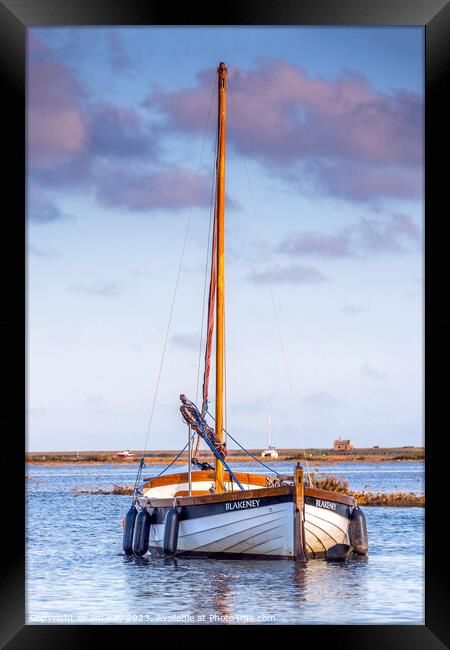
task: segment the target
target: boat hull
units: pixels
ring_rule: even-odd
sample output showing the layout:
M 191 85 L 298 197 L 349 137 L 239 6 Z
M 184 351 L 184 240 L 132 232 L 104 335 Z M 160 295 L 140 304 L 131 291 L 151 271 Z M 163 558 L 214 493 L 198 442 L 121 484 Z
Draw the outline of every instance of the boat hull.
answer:
M 207 504 L 192 505 L 181 509 L 178 536 L 177 555 L 190 554 L 209 556 L 213 555 L 242 556 L 252 555 L 290 558 L 293 554 L 292 498 L 288 494 Z M 149 545 L 152 552 L 163 552 L 165 508 L 155 510 L 154 517 L 155 522 L 151 527 Z
M 175 555 L 213 557 L 281 559 L 295 559 L 295 507 L 293 491 L 288 488 L 246 490 L 242 492 L 203 497 L 191 497 L 168 499 L 151 499 L 145 497 L 140 500 L 140 505 L 151 509 L 152 515 L 148 552 L 156 554 L 163 554 L 165 520 L 167 512 L 175 506 L 179 512 L 178 539 Z M 349 527 L 353 505 L 340 495 L 322 491 L 312 490 L 313 494 L 304 494 L 304 541 L 307 558 L 321 557 L 335 544 L 349 544 Z
M 305 496 L 305 517 L 304 524 L 306 553 L 309 558 L 322 557 L 331 548 L 337 544 L 349 544 L 349 530 L 351 515 L 353 509 L 351 506 L 327 499 Z

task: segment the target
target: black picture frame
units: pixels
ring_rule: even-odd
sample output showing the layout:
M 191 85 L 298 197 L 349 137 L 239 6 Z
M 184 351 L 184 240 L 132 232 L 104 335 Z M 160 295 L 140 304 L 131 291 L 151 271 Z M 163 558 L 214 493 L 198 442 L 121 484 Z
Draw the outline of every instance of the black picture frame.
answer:
M 13 134 L 12 146 L 2 148 L 7 164 L 3 198 L 9 206 L 4 215 L 4 240 L 2 286 L 4 313 L 2 320 L 3 376 L 6 380 L 2 412 L 6 459 L 10 474 L 4 494 L 3 537 L 7 544 L 1 574 L 1 645 L 11 650 L 41 647 L 70 648 L 105 640 L 110 635 L 116 641 L 131 644 L 131 635 L 152 643 L 157 631 L 146 626 L 34 626 L 24 624 L 25 580 L 25 559 L 23 458 L 25 452 L 23 402 L 26 371 L 24 344 L 26 334 L 24 294 L 26 289 L 25 244 L 25 30 L 31 26 L 136 25 L 309 25 L 386 26 L 417 25 L 425 28 L 426 129 L 425 134 L 425 363 L 426 377 L 425 396 L 426 488 L 426 568 L 425 625 L 319 626 L 301 626 L 298 643 L 313 643 L 317 648 L 329 641 L 335 647 L 356 648 L 435 649 L 449 647 L 445 545 L 446 493 L 443 485 L 446 457 L 437 430 L 432 428 L 432 422 L 439 423 L 446 400 L 446 382 L 433 381 L 433 373 L 442 364 L 442 338 L 436 328 L 440 319 L 432 315 L 432 301 L 448 301 L 436 288 L 440 278 L 445 278 L 444 260 L 449 256 L 443 249 L 445 239 L 439 230 L 444 224 L 448 168 L 446 161 L 448 106 L 445 96 L 450 60 L 448 37 L 450 30 L 450 6 L 446 0 L 327 0 L 235 1 L 209 7 L 205 3 L 178 5 L 140 0 L 2 0 L 0 4 L 0 68 L 4 84 L 3 99 L 5 134 Z M 221 629 L 222 640 L 228 638 L 232 628 L 242 634 L 240 625 Z M 197 627 L 195 631 L 200 640 L 206 637 Z M 264 626 L 264 634 L 274 630 Z

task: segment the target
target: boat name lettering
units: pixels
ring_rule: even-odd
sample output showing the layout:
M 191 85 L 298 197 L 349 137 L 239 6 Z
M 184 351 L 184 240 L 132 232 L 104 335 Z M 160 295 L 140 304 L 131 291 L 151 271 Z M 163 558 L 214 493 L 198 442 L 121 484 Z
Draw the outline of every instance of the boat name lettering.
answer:
M 258 499 L 254 499 L 252 500 L 238 501 L 225 504 L 225 509 L 227 510 L 242 509 L 250 508 L 259 507 L 260 500 Z
M 327 509 L 336 510 L 336 504 L 331 502 L 319 499 L 316 499 L 316 507 L 327 508 Z

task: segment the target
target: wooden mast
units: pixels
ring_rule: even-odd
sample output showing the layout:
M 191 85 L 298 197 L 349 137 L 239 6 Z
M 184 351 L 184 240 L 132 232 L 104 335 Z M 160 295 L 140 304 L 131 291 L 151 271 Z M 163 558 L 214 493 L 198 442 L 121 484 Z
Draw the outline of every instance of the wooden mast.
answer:
M 218 143 L 216 204 L 217 214 L 217 265 L 216 322 L 216 421 L 215 432 L 219 441 L 223 442 L 223 405 L 224 383 L 224 210 L 225 188 L 225 146 L 226 124 L 226 84 L 227 68 L 222 61 L 218 69 Z M 216 457 L 215 462 L 215 492 L 219 493 L 224 491 L 224 472 L 222 463 Z

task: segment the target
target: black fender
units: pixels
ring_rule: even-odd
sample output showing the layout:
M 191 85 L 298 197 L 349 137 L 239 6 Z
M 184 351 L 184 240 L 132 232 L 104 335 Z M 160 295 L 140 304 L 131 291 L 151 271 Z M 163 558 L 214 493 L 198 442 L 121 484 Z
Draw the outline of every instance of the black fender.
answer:
M 164 529 L 163 550 L 165 554 L 174 555 L 177 549 L 179 526 L 179 513 L 177 508 L 172 508 L 166 513 Z
M 365 555 L 368 550 L 368 538 L 365 515 L 359 506 L 356 506 L 353 510 L 350 518 L 349 533 L 349 540 L 354 552 L 360 555 Z
M 150 530 L 152 519 L 146 508 L 142 508 L 136 516 L 133 540 L 132 549 L 134 554 L 140 556 L 144 555 L 148 551 Z
M 124 525 L 123 540 L 123 549 L 126 555 L 131 555 L 133 551 L 133 539 L 136 516 L 137 516 L 138 512 L 134 504 L 130 508 L 125 517 L 123 527 Z

